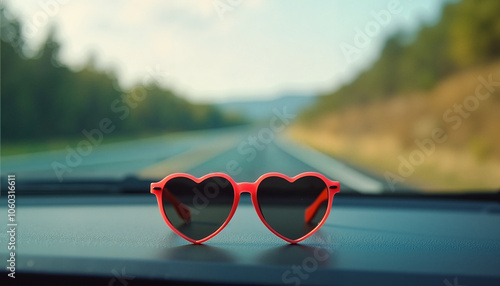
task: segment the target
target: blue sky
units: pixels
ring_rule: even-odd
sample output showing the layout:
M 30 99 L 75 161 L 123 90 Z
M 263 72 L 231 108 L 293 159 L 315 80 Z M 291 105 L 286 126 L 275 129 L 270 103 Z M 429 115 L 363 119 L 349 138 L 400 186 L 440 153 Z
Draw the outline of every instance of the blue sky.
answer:
M 20 18 L 25 28 L 25 37 L 31 49 L 35 50 L 45 37 L 50 21 L 58 27 L 58 37 L 63 46 L 60 59 L 76 69 L 80 68 L 88 59 L 91 53 L 95 54 L 99 68 L 117 70 L 122 87 L 129 87 L 153 76 L 162 84 L 195 101 L 220 101 L 240 99 L 272 97 L 284 92 L 294 92 L 314 94 L 334 89 L 352 78 L 376 58 L 386 37 L 398 30 L 413 31 L 423 23 L 435 20 L 440 13 L 444 0 L 399 1 L 389 0 L 329 1 L 251 0 L 169 0 L 134 1 L 130 0 L 59 0 L 13 1 L 5 1 L 12 13 Z M 356 57 L 346 56 L 341 47 L 354 47 Z M 356 45 L 356 35 L 359 43 L 359 30 L 365 35 L 363 45 Z M 374 15 L 382 12 L 379 21 Z

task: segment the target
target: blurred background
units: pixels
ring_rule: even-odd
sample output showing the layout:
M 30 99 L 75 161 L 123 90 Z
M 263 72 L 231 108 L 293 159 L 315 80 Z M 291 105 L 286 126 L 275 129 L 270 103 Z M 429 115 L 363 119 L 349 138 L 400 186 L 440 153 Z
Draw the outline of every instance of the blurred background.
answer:
M 228 173 L 238 180 L 254 180 L 264 172 L 278 171 L 292 176 L 304 171 L 319 171 L 357 191 L 378 192 L 413 189 L 424 192 L 498 191 L 500 183 L 500 3 L 495 0 L 434 1 L 330 1 L 323 3 L 276 1 L 76 1 L 3 1 L 1 9 L 1 137 L 2 177 L 15 172 L 19 177 L 52 180 L 61 183 L 70 178 L 126 177 L 133 176 L 150 179 L 161 178 L 173 172 L 188 172 L 199 176 L 216 170 Z

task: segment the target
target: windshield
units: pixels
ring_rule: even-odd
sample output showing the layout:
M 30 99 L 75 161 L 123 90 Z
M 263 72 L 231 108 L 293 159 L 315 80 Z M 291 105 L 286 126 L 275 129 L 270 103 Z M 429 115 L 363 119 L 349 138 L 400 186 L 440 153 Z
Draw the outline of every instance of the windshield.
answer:
M 156 181 L 172 173 L 183 172 L 199 177 L 212 172 L 224 172 L 238 181 L 254 181 L 266 172 L 280 172 L 290 176 L 313 170 L 340 182 L 342 190 L 371 194 L 411 192 L 436 193 L 492 192 L 500 189 L 500 32 L 500 1 L 434 1 L 325 1 L 312 4 L 306 1 L 165 1 L 53 1 L 2 1 L 1 17 L 1 176 L 15 175 L 19 181 L 50 182 L 55 186 L 70 182 L 93 182 L 105 179 L 122 180 L 129 178 Z

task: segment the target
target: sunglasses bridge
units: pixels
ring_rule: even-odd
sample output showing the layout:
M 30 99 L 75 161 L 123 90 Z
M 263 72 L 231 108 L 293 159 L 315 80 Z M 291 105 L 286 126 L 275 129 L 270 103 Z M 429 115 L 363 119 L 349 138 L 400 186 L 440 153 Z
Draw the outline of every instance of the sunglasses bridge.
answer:
M 237 187 L 238 187 L 239 194 L 246 192 L 251 194 L 256 193 L 257 189 L 257 185 L 254 183 L 244 182 L 240 182 L 242 183 L 237 183 Z

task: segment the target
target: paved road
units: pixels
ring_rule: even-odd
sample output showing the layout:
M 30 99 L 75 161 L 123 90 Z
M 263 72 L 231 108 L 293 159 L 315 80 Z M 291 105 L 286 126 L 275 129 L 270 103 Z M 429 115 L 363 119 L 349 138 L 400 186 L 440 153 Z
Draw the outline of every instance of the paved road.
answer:
M 321 172 L 331 179 L 340 180 L 342 189 L 346 190 L 350 189 L 366 193 L 379 193 L 389 189 L 383 179 L 373 177 L 346 165 L 332 158 L 290 140 L 282 134 L 272 133 L 265 127 L 238 128 L 180 133 L 164 136 L 121 143 L 105 144 L 94 146 L 90 149 L 84 149 L 85 143 L 80 146 L 70 146 L 65 150 L 14 156 L 2 157 L 2 176 L 12 173 L 16 174 L 19 180 L 26 178 L 41 178 L 58 181 L 63 181 L 73 178 L 87 177 L 94 178 L 120 178 L 133 174 L 143 178 L 159 179 L 173 172 L 186 172 L 197 176 L 201 176 L 211 172 L 224 172 L 229 174 L 237 181 L 254 181 L 262 174 L 268 172 L 280 172 L 290 176 L 309 171 Z

